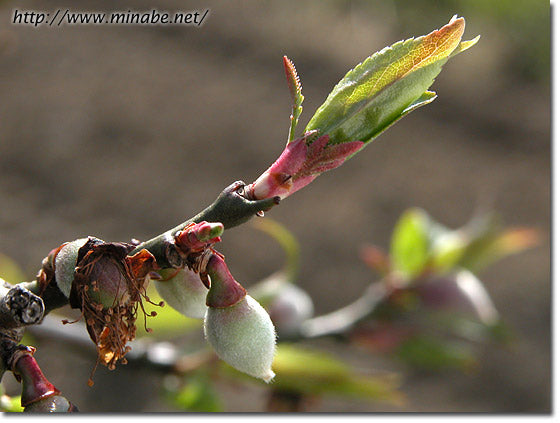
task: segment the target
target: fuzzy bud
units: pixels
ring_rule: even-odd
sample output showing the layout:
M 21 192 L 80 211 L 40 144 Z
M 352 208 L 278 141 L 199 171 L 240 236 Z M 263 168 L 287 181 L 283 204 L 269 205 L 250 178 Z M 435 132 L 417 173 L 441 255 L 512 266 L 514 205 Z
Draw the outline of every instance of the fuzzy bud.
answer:
M 88 238 L 81 238 L 67 243 L 63 245 L 56 255 L 54 269 L 55 267 L 55 276 L 58 288 L 67 297 L 69 297 L 74 279 L 74 274 L 78 256 L 79 249 L 88 241 Z
M 308 294 L 299 287 L 293 284 L 287 280 L 285 273 L 281 272 L 272 275 L 249 289 L 252 295 L 261 301 L 271 318 L 280 337 L 290 337 L 298 334 L 301 324 L 306 320 L 312 317 L 314 309 L 312 300 Z
M 204 320 L 204 330 L 205 336 L 220 358 L 238 370 L 255 377 L 263 379 L 267 383 L 271 381 L 275 375 L 271 368 L 275 352 L 276 335 L 274 327 L 268 314 L 258 302 L 247 294 L 241 301 L 229 307 L 221 308 L 209 307 Z
M 70 402 L 64 397 L 59 395 L 56 395 L 49 397 L 33 403 L 25 407 L 24 412 L 39 413 L 60 413 L 79 412 L 78 408 Z
M 163 278 L 162 280 L 154 280 L 153 282 L 159 294 L 165 301 L 170 306 L 182 314 L 188 317 L 200 319 L 204 318 L 207 307 L 205 303 L 208 290 L 203 284 L 198 274 L 185 267 L 180 269 L 166 269 L 159 272 Z

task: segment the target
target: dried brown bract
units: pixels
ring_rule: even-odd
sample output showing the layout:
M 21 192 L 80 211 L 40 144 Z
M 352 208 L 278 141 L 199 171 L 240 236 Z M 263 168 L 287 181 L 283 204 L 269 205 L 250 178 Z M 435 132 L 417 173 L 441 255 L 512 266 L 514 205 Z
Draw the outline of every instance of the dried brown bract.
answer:
M 135 338 L 138 307 L 145 313 L 142 304 L 142 298 L 146 299 L 146 275 L 157 268 L 156 259 L 145 249 L 132 256 L 128 256 L 134 245 L 123 243 L 107 243 L 91 237 L 80 250 L 69 300 L 72 307 L 81 309 L 90 337 L 97 346 L 98 360 L 112 370 L 118 361 L 126 362 L 124 356 L 131 349 L 126 344 Z

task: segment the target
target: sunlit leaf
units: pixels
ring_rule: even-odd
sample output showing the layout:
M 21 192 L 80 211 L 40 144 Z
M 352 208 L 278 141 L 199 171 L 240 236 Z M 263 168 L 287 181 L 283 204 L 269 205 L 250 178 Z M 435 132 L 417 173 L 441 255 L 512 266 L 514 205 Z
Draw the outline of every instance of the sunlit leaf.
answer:
M 345 76 L 336 86 L 308 123 L 305 131 L 318 130 L 320 135 L 329 134 L 331 144 L 350 142 L 359 140 L 367 143 L 409 112 L 434 100 L 435 93 L 427 91 L 445 63 L 452 55 L 469 48 L 477 42 L 478 38 L 460 44 L 465 25 L 464 19 L 453 17 L 447 25 L 427 35 L 398 42 L 369 57 L 349 72 Z
M 456 266 L 464 255 L 467 245 L 467 241 L 460 231 L 448 231 L 434 240 L 431 250 L 431 264 L 434 270 L 439 273 L 446 273 Z
M 393 269 L 406 278 L 412 278 L 421 272 L 429 259 L 429 241 L 427 232 L 428 226 L 428 219 L 424 211 L 417 209 L 411 209 L 403 213 L 396 225 L 392 235 L 390 253 Z
M 5 412 L 23 412 L 23 408 L 21 405 L 21 396 L 12 397 L 5 395 L 0 395 L 0 411 Z

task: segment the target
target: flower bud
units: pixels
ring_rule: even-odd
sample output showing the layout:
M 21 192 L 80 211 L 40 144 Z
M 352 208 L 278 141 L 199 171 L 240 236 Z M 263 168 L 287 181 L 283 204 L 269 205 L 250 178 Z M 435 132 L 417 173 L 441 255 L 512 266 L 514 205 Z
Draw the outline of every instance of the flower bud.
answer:
M 250 296 L 246 295 L 242 300 L 231 306 L 223 308 L 208 307 L 204 322 L 204 330 L 205 336 L 220 358 L 238 370 L 265 381 L 270 382 L 275 375 L 271 368 L 275 352 L 276 335 L 274 327 L 269 316 L 262 306 Z
M 55 275 L 57 286 L 66 297 L 69 297 L 74 277 L 75 268 L 77 263 L 78 253 L 79 249 L 88 241 L 88 238 L 81 238 L 67 243 L 61 247 L 55 258 Z
M 289 282 L 286 277 L 285 273 L 281 272 L 272 275 L 249 289 L 252 295 L 260 300 L 269 314 L 280 337 L 289 337 L 297 334 L 302 323 L 313 315 L 313 303 L 309 295 L 299 287 Z
M 159 294 L 165 301 L 170 306 L 182 314 L 188 317 L 202 319 L 206 312 L 207 307 L 205 302 L 208 290 L 203 284 L 198 274 L 186 268 L 182 268 L 178 270 L 172 269 L 166 269 L 159 272 L 163 278 L 162 280 L 154 280 L 153 282 Z
M 54 395 L 33 403 L 25 407 L 24 412 L 41 413 L 58 413 L 79 412 L 78 408 L 70 402 L 64 397 L 59 395 Z

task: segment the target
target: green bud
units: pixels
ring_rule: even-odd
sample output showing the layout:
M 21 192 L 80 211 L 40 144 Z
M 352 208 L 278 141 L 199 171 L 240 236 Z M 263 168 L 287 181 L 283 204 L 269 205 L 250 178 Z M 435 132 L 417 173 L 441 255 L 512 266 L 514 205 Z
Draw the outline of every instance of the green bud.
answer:
M 56 282 L 58 287 L 65 296 L 69 298 L 74 278 L 74 274 L 79 250 L 88 240 L 88 238 L 81 238 L 65 244 L 60 250 L 56 256 L 54 265 Z
M 255 377 L 263 379 L 267 383 L 271 381 L 275 375 L 271 368 L 275 352 L 276 336 L 275 329 L 269 316 L 262 306 L 250 296 L 246 295 L 242 300 L 230 307 L 220 308 L 209 307 L 204 320 L 204 330 L 205 336 L 220 358 L 238 370 Z
M 159 294 L 167 304 L 182 314 L 188 317 L 202 319 L 206 312 L 207 307 L 205 302 L 208 290 L 203 284 L 198 274 L 186 268 L 182 268 L 174 275 L 167 275 L 172 272 L 176 272 L 176 269 L 166 269 L 160 272 L 164 279 L 170 278 L 166 280 L 154 280 L 153 282 Z

